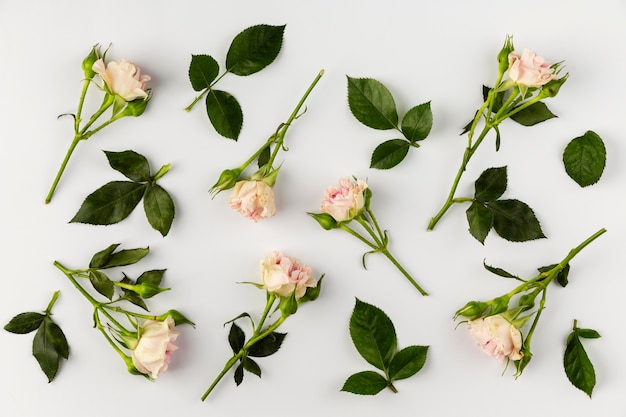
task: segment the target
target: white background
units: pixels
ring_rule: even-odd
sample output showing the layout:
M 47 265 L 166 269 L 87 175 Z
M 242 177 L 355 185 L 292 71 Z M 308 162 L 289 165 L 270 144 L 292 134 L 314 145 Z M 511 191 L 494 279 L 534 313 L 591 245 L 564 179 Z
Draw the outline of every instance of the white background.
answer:
M 329 415 L 527 415 L 625 415 L 626 364 L 623 360 L 623 294 L 626 289 L 622 266 L 625 227 L 624 171 L 626 6 L 623 1 L 362 1 L 123 1 L 95 2 L 4 0 L 0 4 L 0 134 L 2 145 L 0 218 L 2 281 L 0 320 L 4 326 L 15 313 L 43 310 L 55 289 L 62 291 L 53 313 L 69 340 L 72 355 L 50 385 L 30 352 L 32 335 L 18 336 L 1 330 L 0 416 L 123 415 Z M 495 56 L 509 33 L 518 49 L 529 47 L 553 62 L 563 60 L 571 76 L 557 97 L 546 103 L 560 117 L 528 129 L 506 120 L 501 126 L 502 147 L 496 154 L 491 136 L 473 157 L 459 188 L 459 195 L 471 195 L 475 178 L 486 168 L 508 165 L 509 187 L 504 197 L 525 200 L 536 212 L 549 239 L 512 244 L 491 233 L 483 246 L 469 235 L 463 206 L 453 207 L 433 232 L 426 232 L 427 221 L 441 206 L 460 162 L 466 138 L 458 133 L 480 104 L 481 84 L 491 84 L 496 74 Z M 149 301 L 155 314 L 176 307 L 198 324 L 180 328 L 179 347 L 168 371 L 153 383 L 131 374 L 91 323 L 91 307 L 52 264 L 55 259 L 74 269 L 86 266 L 92 254 L 114 242 L 126 248 L 151 246 L 149 257 L 123 271 L 135 277 L 147 269 L 167 268 L 164 284 L 173 289 Z M 560 261 L 568 251 L 603 226 L 609 231 L 574 259 L 568 288 L 552 287 L 532 345 L 533 360 L 519 379 L 476 348 L 462 325 L 456 331 L 452 313 L 471 299 L 491 299 L 516 285 L 483 270 L 482 259 L 530 279 L 536 267 Z M 249 375 L 238 389 L 229 374 L 204 404 L 198 399 L 231 354 L 222 324 L 245 310 L 258 316 L 265 301 L 262 291 L 236 282 L 258 280 L 258 262 L 274 248 L 299 258 L 327 277 L 320 300 L 304 306 L 280 328 L 290 334 L 278 354 L 260 361 L 264 378 Z M 132 60 L 152 77 L 153 98 L 143 117 L 119 121 L 78 146 L 51 204 L 42 203 L 72 136 L 71 119 L 55 116 L 75 111 L 82 83 L 81 61 L 95 43 L 112 46 L 107 58 Z M 258 23 L 286 25 L 284 45 L 275 63 L 251 77 L 226 76 L 218 86 L 236 96 L 243 107 L 245 122 L 238 143 L 218 136 L 208 122 L 202 101 L 190 114 L 182 110 L 196 97 L 186 77 L 191 54 L 211 54 L 222 66 L 231 40 L 240 30 Z M 141 209 L 120 224 L 104 227 L 68 223 L 85 196 L 108 181 L 124 179 L 109 167 L 101 150 L 122 151 L 130 148 L 148 157 L 154 169 L 171 162 L 172 169 L 160 182 L 174 198 L 178 214 L 166 238 L 150 228 Z M 400 347 L 415 344 L 431 346 L 426 366 L 415 377 L 397 383 L 398 395 L 386 390 L 372 398 L 339 392 L 348 374 L 372 368 L 354 350 L 347 329 L 355 297 L 383 308 L 395 323 Z M 281 174 L 276 185 L 277 217 L 254 224 L 226 206 L 226 192 L 211 200 L 207 191 L 223 169 L 238 166 L 285 120 L 318 70 L 327 71 L 307 102 L 308 111 L 288 130 Z M 434 127 L 429 137 L 397 167 L 387 172 L 368 169 L 370 154 L 377 144 L 396 135 L 364 127 L 349 113 L 345 76 L 377 78 L 392 91 L 401 115 L 415 105 L 432 100 Z M 317 211 L 325 188 L 348 174 L 366 178 L 374 194 L 372 206 L 383 227 L 390 231 L 392 252 L 432 295 L 423 299 L 383 257 L 370 256 L 367 271 L 359 264 L 366 247 L 342 231 L 325 232 L 304 212 Z M 582 189 L 565 174 L 560 157 L 567 143 L 587 130 L 596 131 L 605 141 L 609 161 L 598 185 Z M 569 384 L 562 367 L 562 353 L 573 319 L 600 332 L 603 338 L 585 343 L 599 379 L 592 400 Z M 93 95 L 85 112 L 98 104 Z

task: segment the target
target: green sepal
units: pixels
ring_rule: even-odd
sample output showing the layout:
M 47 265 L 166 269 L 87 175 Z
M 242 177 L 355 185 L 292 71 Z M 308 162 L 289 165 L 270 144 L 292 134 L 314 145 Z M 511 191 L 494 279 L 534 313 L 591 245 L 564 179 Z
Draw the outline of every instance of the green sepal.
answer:
M 215 59 L 209 55 L 200 54 L 202 55 L 192 55 L 188 73 L 192 88 L 196 91 L 200 91 L 210 87 L 211 83 L 215 80 L 219 72 L 219 65 Z
M 598 134 L 592 131 L 587 131 L 584 135 L 571 140 L 566 147 L 563 153 L 563 161 L 566 173 L 581 187 L 585 187 L 597 183 L 601 177 L 606 164 L 606 149 L 604 143 Z
M 143 200 L 144 211 L 151 226 L 156 230 L 160 232 L 162 236 L 166 236 L 171 228 L 175 215 L 175 208 L 173 200 L 169 194 L 159 185 L 151 182 L 146 185 Z
M 295 296 L 295 290 L 287 297 L 280 297 L 279 308 L 283 317 L 288 317 L 296 313 L 298 309 L 298 302 Z
M 218 133 L 223 136 L 230 139 L 237 140 L 243 124 L 243 115 L 241 107 L 235 97 L 229 93 L 224 91 L 211 89 L 206 97 L 206 108 L 208 116 L 213 126 Z
M 169 316 L 174 320 L 175 326 L 186 324 L 190 325 L 195 328 L 195 323 L 188 319 L 188 318 L 178 311 L 173 309 L 170 309 L 165 313 L 161 315 L 157 316 L 157 320 L 164 321 Z
M 397 339 L 394 326 L 389 317 L 379 308 L 367 303 L 360 301 L 357 297 L 354 309 L 351 316 L 349 326 L 350 333 L 354 346 L 362 357 L 370 364 L 381 370 L 386 370 L 396 351 L 397 343 Z
M 385 170 L 394 167 L 404 160 L 409 150 L 411 143 L 403 139 L 393 139 L 384 142 L 377 146 L 371 157 L 370 168 Z
M 244 76 L 250 75 L 263 69 L 274 61 L 279 53 L 282 46 L 285 25 L 279 26 L 274 26 L 262 24 L 250 27 L 237 34 L 231 44 L 227 53 L 226 62 L 227 71 L 237 75 Z
M 148 94 L 146 98 L 138 98 L 127 103 L 126 106 L 120 115 L 125 117 L 127 116 L 138 117 L 142 115 L 145 111 L 149 102 L 152 97 L 151 91 L 147 89 L 147 94 Z
M 144 193 L 145 185 L 139 183 L 124 181 L 114 181 L 106 184 L 95 191 L 86 197 L 78 211 L 70 221 L 74 223 L 84 223 L 98 225 L 108 225 L 118 223 L 127 217 L 138 204 Z
M 103 151 L 105 154 L 111 167 L 131 180 L 135 182 L 145 182 L 151 179 L 149 162 L 144 156 L 131 150 L 119 152 Z
M 323 273 L 322 275 L 317 282 L 317 285 L 314 287 L 307 287 L 307 288 L 304 295 L 300 298 L 299 302 L 301 303 L 310 301 L 314 301 L 319 297 L 321 290 L 322 286 L 322 282 L 325 275 Z
M 116 116 L 117 115 L 123 110 L 127 103 L 127 101 L 122 97 L 118 95 L 114 95 L 113 105 L 112 112 L 112 116 Z
M 385 377 L 374 371 L 362 371 L 364 372 L 359 372 L 352 375 L 346 380 L 341 390 L 342 391 L 360 395 L 375 395 L 388 386 L 388 382 Z
M 353 78 L 348 76 L 348 101 L 350 109 L 355 118 L 368 127 L 381 130 L 396 129 L 398 122 L 398 116 L 394 99 L 391 93 L 383 84 L 376 80 L 369 78 Z
M 33 312 L 25 312 L 17 315 L 12 318 L 4 327 L 6 331 L 17 334 L 25 334 L 29 333 L 38 329 L 46 317 L 46 315 L 41 313 Z

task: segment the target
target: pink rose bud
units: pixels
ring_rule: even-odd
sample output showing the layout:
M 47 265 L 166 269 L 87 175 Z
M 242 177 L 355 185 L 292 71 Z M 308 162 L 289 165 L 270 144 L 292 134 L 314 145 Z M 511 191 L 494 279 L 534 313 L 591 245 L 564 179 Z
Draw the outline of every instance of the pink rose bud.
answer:
M 140 75 L 140 69 L 133 64 L 125 60 L 112 61 L 105 65 L 103 59 L 98 59 L 93 65 L 93 71 L 99 75 L 110 93 L 121 97 L 128 102 L 135 100 L 139 98 L 144 99 L 148 98 L 148 94 L 145 87 L 145 83 L 151 79 L 150 75 Z
M 149 375 L 151 378 L 155 379 L 163 372 L 167 370 L 172 353 L 178 349 L 174 344 L 179 334 L 174 328 L 174 320 L 168 316 L 164 321 L 146 320 L 139 332 L 139 340 L 131 355 L 133 363 L 137 370 L 143 374 Z
M 352 219 L 358 215 L 363 208 L 365 203 L 364 190 L 367 189 L 367 183 L 357 178 L 354 184 L 349 177 L 340 179 L 338 187 L 331 186 L 327 188 L 324 198 L 321 205 L 321 211 L 330 215 L 338 222 L 347 221 Z
M 261 219 L 271 217 L 275 215 L 276 211 L 274 200 L 274 194 L 272 188 L 262 181 L 248 180 L 244 180 L 236 183 L 229 199 L 228 204 L 235 210 L 244 216 L 250 218 L 256 222 Z
M 296 301 L 305 295 L 307 288 L 312 288 L 317 286 L 317 279 L 311 276 L 312 271 L 310 266 L 302 264 L 298 259 L 285 256 L 280 251 L 274 251 L 261 261 L 260 268 L 262 286 L 269 292 L 274 293 L 281 297 L 289 297 L 295 292 Z
M 521 56 L 515 52 L 509 53 L 509 66 L 508 70 L 509 78 L 517 84 L 529 87 L 540 87 L 552 80 L 557 78 L 551 65 L 542 57 L 525 48 Z
M 516 361 L 522 358 L 523 354 L 520 350 L 522 346 L 522 337 L 520 331 L 503 317 L 500 315 L 494 315 L 467 322 L 467 327 L 471 335 L 476 341 L 478 346 L 486 353 L 497 358 L 500 362 L 504 362 L 505 358 Z

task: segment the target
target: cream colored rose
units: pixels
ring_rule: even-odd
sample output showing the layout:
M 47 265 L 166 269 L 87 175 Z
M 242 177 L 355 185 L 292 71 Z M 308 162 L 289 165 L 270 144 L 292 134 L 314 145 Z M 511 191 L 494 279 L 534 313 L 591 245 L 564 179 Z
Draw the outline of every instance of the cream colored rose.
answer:
M 140 69 L 133 64 L 125 60 L 112 61 L 105 65 L 103 59 L 98 59 L 93 65 L 92 70 L 98 74 L 107 87 L 110 92 L 119 96 L 128 102 L 139 98 L 144 99 L 148 98 L 148 93 L 146 92 L 145 83 L 151 79 L 150 75 L 140 75 Z
M 478 346 L 486 353 L 497 358 L 501 363 L 506 358 L 516 361 L 522 358 L 523 354 L 520 350 L 522 346 L 522 337 L 519 330 L 500 315 L 494 315 L 468 322 L 467 327 L 471 335 L 476 341 Z
M 261 272 L 261 282 L 266 290 L 283 297 L 289 297 L 295 290 L 295 298 L 300 299 L 305 295 L 307 287 L 317 287 L 317 280 L 311 276 L 312 271 L 310 266 L 302 264 L 298 259 L 285 256 L 280 251 L 274 251 L 264 259 L 261 262 L 260 268 Z
M 350 220 L 358 214 L 364 206 L 365 201 L 364 190 L 368 187 L 365 181 L 358 179 L 353 183 L 350 178 L 346 177 L 340 180 L 338 187 L 331 186 L 327 188 L 324 198 L 321 205 L 321 211 L 330 215 L 338 222 Z
M 557 78 L 552 67 L 551 69 L 551 63 L 547 62 L 544 58 L 525 48 L 521 56 L 515 52 L 510 53 L 508 57 L 509 62 L 509 66 L 508 70 L 509 78 L 517 84 L 523 85 L 529 87 L 540 87 L 552 80 Z
M 131 355 L 133 363 L 139 372 L 148 375 L 152 378 L 157 378 L 161 373 L 166 371 L 171 358 L 171 354 L 178 349 L 174 344 L 179 334 L 174 328 L 174 320 L 169 316 L 163 321 L 147 320 L 141 328 L 138 342 Z
M 250 180 L 244 180 L 236 183 L 229 199 L 228 204 L 235 210 L 256 222 L 262 218 L 266 218 L 274 216 L 276 212 L 274 200 L 274 194 L 272 188 L 262 181 Z

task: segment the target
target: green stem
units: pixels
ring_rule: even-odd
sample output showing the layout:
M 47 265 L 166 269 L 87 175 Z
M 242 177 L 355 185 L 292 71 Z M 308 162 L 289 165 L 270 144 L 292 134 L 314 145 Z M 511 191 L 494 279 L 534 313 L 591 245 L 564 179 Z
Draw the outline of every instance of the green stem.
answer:
M 82 137 L 77 135 L 72 142 L 58 171 L 53 182 L 45 200 L 45 203 L 48 204 L 51 200 L 54 193 L 57 187 L 61 177 L 72 154 L 77 145 L 82 138 Z
M 58 290 L 54 292 L 53 295 L 44 312 L 46 315 L 50 315 L 53 307 L 57 300 L 60 294 L 60 290 Z
M 255 334 L 258 334 L 261 330 L 275 300 L 276 300 L 276 295 L 273 293 L 268 293 L 270 292 L 266 293 L 268 294 L 265 308 L 258 324 L 254 331 Z
M 363 217 L 362 215 L 358 215 L 355 219 L 368 233 L 374 240 L 379 249 L 381 249 L 385 246 L 383 243 L 382 239 L 382 235 L 379 237 L 374 231 L 368 223 Z
M 402 266 L 391 254 L 385 247 L 381 252 L 395 265 L 398 269 L 411 283 L 420 293 L 423 296 L 428 296 L 428 293 L 419 286 L 418 284 L 411 276 Z
M 84 80 L 83 86 L 79 100 L 79 103 L 77 109 L 77 113 L 74 119 L 74 126 L 75 134 L 78 134 L 79 130 L 80 123 L 82 115 L 82 111 L 87 91 L 90 84 L 92 80 L 91 78 Z
M 369 241 L 353 229 L 348 226 L 344 224 L 340 224 L 339 228 L 346 231 L 374 250 L 377 251 L 379 250 L 379 247 Z
M 397 389 L 395 387 L 391 381 L 389 381 L 387 385 L 387 389 L 388 388 L 394 393 L 398 393 Z
M 223 73 L 212 82 L 209 87 L 207 87 L 195 98 L 191 104 L 187 106 L 184 110 L 188 112 L 195 106 L 200 99 L 210 91 L 215 84 L 229 72 L 227 69 L 224 73 Z

